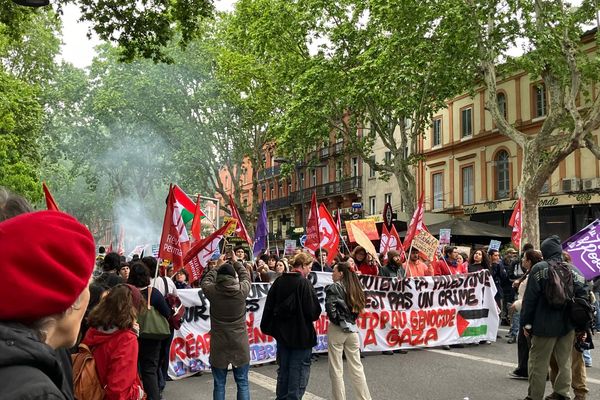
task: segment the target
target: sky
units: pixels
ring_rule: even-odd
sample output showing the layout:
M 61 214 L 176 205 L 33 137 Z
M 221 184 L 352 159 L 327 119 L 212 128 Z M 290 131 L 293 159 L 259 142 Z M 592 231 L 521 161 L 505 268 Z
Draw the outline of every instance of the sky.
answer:
M 89 40 L 87 34 L 90 24 L 86 23 L 78 22 L 80 14 L 79 9 L 73 3 L 63 6 L 64 13 L 63 22 L 63 44 L 61 54 L 61 59 L 71 63 L 77 67 L 84 68 L 90 65 L 95 54 L 94 47 L 101 42 L 95 34 Z M 235 0 L 213 0 L 216 9 L 220 11 L 232 11 Z

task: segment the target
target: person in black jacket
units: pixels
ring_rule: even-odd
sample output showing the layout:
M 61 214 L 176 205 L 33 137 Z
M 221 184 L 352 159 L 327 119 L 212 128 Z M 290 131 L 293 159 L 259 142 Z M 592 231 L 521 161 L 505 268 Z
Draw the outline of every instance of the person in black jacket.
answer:
M 524 330 L 525 337 L 531 337 L 531 346 L 529 354 L 529 386 L 527 399 L 536 400 L 542 400 L 546 384 L 546 379 L 551 356 L 555 355 L 558 371 L 556 379 L 553 383 L 553 392 L 548 398 L 555 399 L 569 399 L 569 393 L 571 381 L 571 350 L 573 346 L 575 334 L 573 325 L 570 320 L 567 306 L 560 308 L 553 308 L 546 299 L 545 293 L 548 276 L 549 263 L 558 263 L 563 262 L 561 242 L 558 236 L 554 235 L 544 240 L 541 245 L 541 249 L 544 260 L 534 265 L 530 271 L 527 285 L 523 300 L 520 323 Z M 569 265 L 573 279 L 573 292 L 576 297 L 586 297 L 585 280 L 573 267 Z
M 293 259 L 291 272 L 282 274 L 273 284 L 267 296 L 260 327 L 263 332 L 274 337 L 277 341 L 277 358 L 279 366 L 277 380 L 276 399 L 282 399 L 297 400 L 303 397 L 309 380 L 312 348 L 317 344 L 317 338 L 313 323 L 321 314 L 321 307 L 312 284 L 306 278 L 311 270 L 313 260 L 311 256 L 305 253 L 300 253 Z
M 159 378 L 158 375 L 161 344 L 162 340 L 143 338 L 138 339 L 139 348 L 138 357 L 138 362 L 143 385 L 149 400 L 160 400 Z M 164 317 L 168 319 L 171 314 L 171 310 L 167 304 L 163 296 L 159 290 L 150 286 L 150 272 L 147 266 L 141 261 L 136 261 L 130 265 L 130 271 L 128 283 L 139 288 L 145 303 L 147 302 L 148 290 L 151 290 L 150 297 L 150 305 L 160 313 Z

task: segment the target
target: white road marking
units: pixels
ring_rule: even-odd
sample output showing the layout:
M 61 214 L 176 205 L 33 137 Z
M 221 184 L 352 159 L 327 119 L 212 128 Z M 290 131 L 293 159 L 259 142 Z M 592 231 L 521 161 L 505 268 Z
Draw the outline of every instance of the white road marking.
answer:
M 516 364 L 483 357 L 451 351 L 435 349 L 423 349 L 427 351 L 445 355 L 450 356 L 476 361 L 484 362 L 490 364 L 513 368 L 517 366 Z M 587 377 L 586 382 L 600 385 L 600 380 L 592 378 Z
M 254 371 L 249 371 L 249 381 L 266 389 L 276 393 L 276 387 L 277 381 L 274 379 Z M 310 400 L 326 400 L 326 399 L 313 394 L 309 392 L 305 392 L 303 399 Z

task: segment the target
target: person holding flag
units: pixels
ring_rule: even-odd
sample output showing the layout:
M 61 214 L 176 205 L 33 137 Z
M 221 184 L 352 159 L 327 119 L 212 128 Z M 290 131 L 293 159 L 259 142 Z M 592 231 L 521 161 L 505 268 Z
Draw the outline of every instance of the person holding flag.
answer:
M 428 262 L 427 264 L 421 260 L 418 249 L 412 248 L 410 252 L 409 259 L 408 261 L 404 263 L 404 268 L 406 272 L 406 276 L 409 277 L 434 276 L 434 268 L 432 264 Z

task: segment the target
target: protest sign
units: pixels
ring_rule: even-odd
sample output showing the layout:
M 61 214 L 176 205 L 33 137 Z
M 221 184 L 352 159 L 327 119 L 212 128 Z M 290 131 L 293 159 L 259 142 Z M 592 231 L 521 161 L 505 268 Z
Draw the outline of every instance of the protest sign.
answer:
M 462 275 L 417 277 L 402 279 L 365 275 L 359 276 L 366 298 L 366 308 L 357 321 L 361 351 L 383 351 L 403 348 L 428 347 L 455 344 L 477 343 L 482 340 L 496 341 L 499 319 L 494 299 L 496 289 L 488 270 Z M 175 332 L 169 354 L 169 376 L 174 379 L 180 379 L 209 369 L 210 337 L 210 304 L 200 289 L 182 289 L 177 292 L 186 310 L 181 328 Z M 259 330 L 267 294 L 271 283 L 253 283 L 246 304 L 246 321 L 252 365 L 276 361 L 276 340 Z M 313 353 L 327 352 L 327 329 L 329 322 L 324 309 L 325 288 L 332 283 L 331 273 L 312 272 L 308 277 L 315 289 L 323 311 L 319 319 L 314 323 L 317 334 L 317 344 L 313 349 Z
M 581 272 L 586 279 L 590 280 L 600 275 L 600 218 L 596 220 L 568 239 L 562 244 L 563 250 L 566 250 L 571 256 L 572 262 Z
M 296 240 L 285 240 L 284 249 L 284 255 L 293 255 L 296 248 Z
M 439 232 L 439 244 L 441 245 L 445 245 L 450 244 L 451 240 L 451 229 L 440 229 Z
M 437 239 L 428 232 L 422 229 L 413 239 L 412 246 L 417 249 L 425 255 L 431 260 L 433 259 L 438 248 L 439 242 Z
M 468 256 L 466 257 L 470 256 L 471 250 L 471 248 L 467 246 L 457 246 L 457 251 L 460 253 L 464 253 Z M 468 260 L 463 260 L 466 261 Z
M 379 236 L 375 222 L 376 222 L 376 218 L 366 218 L 368 219 L 351 220 L 345 221 L 346 228 L 349 238 L 349 242 L 356 242 L 352 228 L 355 226 L 359 228 L 370 240 L 378 240 Z
M 489 250 L 499 250 L 501 245 L 501 241 L 495 240 L 491 240 L 489 246 Z

